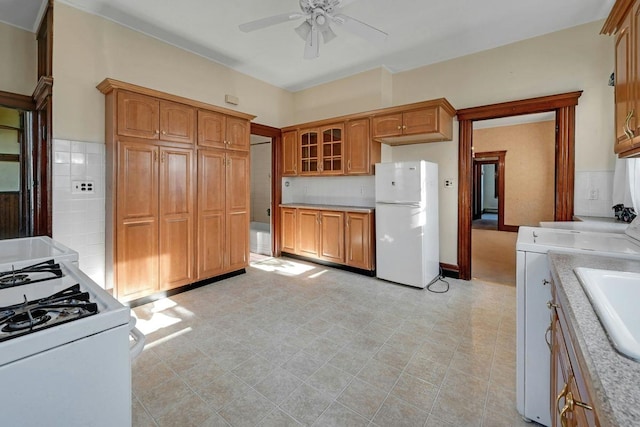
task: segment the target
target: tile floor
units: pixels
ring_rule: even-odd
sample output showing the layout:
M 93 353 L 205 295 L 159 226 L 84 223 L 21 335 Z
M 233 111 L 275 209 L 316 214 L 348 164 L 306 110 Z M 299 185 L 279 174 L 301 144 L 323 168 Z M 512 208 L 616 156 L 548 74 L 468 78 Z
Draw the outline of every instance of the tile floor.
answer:
M 439 294 L 401 286 L 322 266 L 284 258 L 255 261 L 245 274 L 136 308 L 139 326 L 147 335 L 146 351 L 133 363 L 133 426 L 375 426 L 526 426 L 515 410 L 515 287 L 449 278 L 450 292 Z

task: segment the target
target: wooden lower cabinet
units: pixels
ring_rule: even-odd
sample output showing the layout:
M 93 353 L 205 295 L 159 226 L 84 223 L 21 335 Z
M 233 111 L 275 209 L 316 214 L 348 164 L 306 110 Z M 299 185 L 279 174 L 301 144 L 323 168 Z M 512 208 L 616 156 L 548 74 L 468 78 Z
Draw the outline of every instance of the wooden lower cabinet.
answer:
M 372 213 L 365 213 L 347 212 L 345 220 L 345 248 L 346 264 L 350 266 L 363 269 L 372 270 L 374 255 L 372 251 L 372 239 L 373 233 L 374 217 Z
M 321 259 L 328 261 L 343 264 L 345 259 L 344 254 L 344 213 L 333 211 L 319 211 L 320 225 L 320 246 L 318 251 Z
M 249 153 L 210 149 L 198 149 L 198 247 L 197 279 L 202 280 L 246 267 L 248 263 L 249 249 Z
M 297 254 L 310 257 L 319 258 L 320 225 L 319 212 L 316 210 L 298 209 L 297 216 Z
M 125 141 L 120 141 L 118 149 L 119 158 L 117 190 L 119 195 L 116 206 L 117 214 L 116 227 L 117 231 L 116 260 L 117 297 L 123 300 L 131 300 L 161 290 L 171 289 L 193 281 L 193 229 L 194 207 L 192 192 L 194 167 L 191 150 Z
M 373 271 L 375 267 L 374 258 L 374 240 L 373 213 L 287 207 L 281 207 L 281 232 L 282 252 L 349 266 L 364 270 Z
M 296 208 L 281 208 L 281 251 L 289 253 L 296 253 L 297 244 L 296 243 Z
M 555 304 L 551 305 L 552 310 L 551 317 L 551 398 L 550 405 L 551 411 L 552 427 L 581 427 L 600 426 L 595 410 L 592 406 L 585 377 L 583 376 L 578 355 L 568 332 L 568 326 L 562 308 L 557 302 L 554 291 L 554 298 Z

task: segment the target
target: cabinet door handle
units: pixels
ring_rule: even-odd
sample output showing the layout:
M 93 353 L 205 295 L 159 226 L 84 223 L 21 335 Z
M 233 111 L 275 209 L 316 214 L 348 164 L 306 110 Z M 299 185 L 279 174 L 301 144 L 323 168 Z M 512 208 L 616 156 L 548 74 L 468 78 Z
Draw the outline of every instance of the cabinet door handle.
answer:
M 402 126 L 398 125 L 397 128 L 399 130 L 403 129 L 402 128 Z
M 161 133 L 160 132 L 159 129 L 156 129 L 155 132 L 157 134 Z
M 553 308 L 558 308 L 559 306 L 551 301 L 548 301 L 546 305 L 547 305 L 547 308 L 551 310 Z
M 629 124 L 630 120 L 633 116 L 634 112 L 633 108 L 632 110 L 630 110 L 626 117 L 624 127 L 623 129 L 628 138 L 631 139 L 634 137 L 634 132 L 630 129 Z
M 548 279 L 543 279 L 542 284 L 546 286 L 546 285 L 550 284 L 550 281 L 546 280 Z
M 549 335 L 552 329 L 552 324 L 550 324 L 547 329 L 546 328 L 544 339 L 545 337 L 545 341 L 550 351 L 552 351 L 552 346 L 551 341 L 549 337 Z
M 167 153 L 163 152 L 161 158 L 161 162 L 164 163 L 165 161 L 166 154 Z
M 163 130 L 160 132 L 164 135 L 166 135 L 166 131 L 164 130 Z
M 568 383 L 570 382 L 566 382 L 563 387 L 556 399 L 556 407 L 558 414 L 561 414 L 560 401 L 567 393 L 568 389 Z M 569 381 L 571 379 L 570 377 Z

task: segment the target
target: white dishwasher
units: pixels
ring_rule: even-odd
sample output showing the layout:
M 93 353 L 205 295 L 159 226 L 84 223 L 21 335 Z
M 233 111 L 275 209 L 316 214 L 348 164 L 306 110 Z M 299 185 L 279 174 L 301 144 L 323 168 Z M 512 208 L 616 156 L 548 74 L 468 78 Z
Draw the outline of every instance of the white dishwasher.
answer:
M 550 349 L 548 343 L 550 327 L 550 313 L 546 303 L 551 300 L 550 282 L 551 276 L 546 255 L 550 251 L 579 253 L 640 260 L 640 217 L 637 217 L 624 233 L 605 233 L 560 229 L 551 229 L 531 227 L 520 227 L 516 246 L 517 256 L 516 281 L 517 305 L 517 376 L 516 380 L 517 410 L 527 420 L 531 420 L 546 426 L 551 426 L 550 402 Z

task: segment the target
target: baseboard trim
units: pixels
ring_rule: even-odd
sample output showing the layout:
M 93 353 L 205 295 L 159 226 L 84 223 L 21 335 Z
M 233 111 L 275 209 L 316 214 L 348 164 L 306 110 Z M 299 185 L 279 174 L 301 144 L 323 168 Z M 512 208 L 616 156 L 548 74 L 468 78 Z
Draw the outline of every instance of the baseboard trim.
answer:
M 444 276 L 458 279 L 459 277 L 460 270 L 458 265 L 444 263 L 440 263 L 440 266 L 443 272 Z

